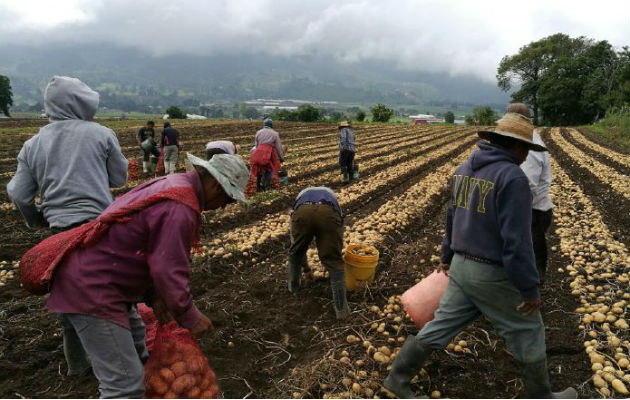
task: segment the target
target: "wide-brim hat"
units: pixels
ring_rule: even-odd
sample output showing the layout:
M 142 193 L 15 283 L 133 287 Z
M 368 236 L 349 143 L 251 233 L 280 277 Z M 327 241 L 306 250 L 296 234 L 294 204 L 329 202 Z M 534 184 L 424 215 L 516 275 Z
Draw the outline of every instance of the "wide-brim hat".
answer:
M 478 131 L 478 135 L 482 138 L 490 141 L 492 137 L 498 135 L 512 138 L 527 144 L 530 150 L 539 152 L 548 150 L 543 146 L 533 141 L 533 135 L 534 127 L 530 119 L 518 113 L 508 112 L 497 122 L 497 126 L 484 130 Z
M 340 123 L 339 121 L 338 128 L 346 127 L 350 127 L 350 123 L 347 121 L 341 121 Z
M 249 179 L 249 172 L 241 157 L 236 155 L 220 154 L 215 154 L 211 159 L 207 161 L 188 153 L 187 156 L 187 168 L 194 166 L 199 166 L 205 168 L 219 183 L 229 197 L 244 205 L 247 204 L 244 193 L 245 187 Z

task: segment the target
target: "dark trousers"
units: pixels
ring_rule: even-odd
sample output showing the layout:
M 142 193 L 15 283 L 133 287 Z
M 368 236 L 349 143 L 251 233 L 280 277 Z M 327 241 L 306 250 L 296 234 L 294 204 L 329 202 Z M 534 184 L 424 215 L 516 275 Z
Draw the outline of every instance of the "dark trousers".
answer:
M 305 267 L 306 263 L 306 253 L 311 242 L 315 237 L 320 261 L 328 270 L 345 270 L 345 263 L 342 257 L 343 239 L 343 219 L 332 206 L 325 204 L 305 204 L 300 206 L 292 213 L 290 222 L 291 244 L 288 256 Z
M 545 280 L 545 275 L 547 268 L 547 260 L 548 256 L 547 251 L 547 246 L 546 233 L 551 225 L 553 212 L 552 209 L 546 211 L 534 210 L 532 212 L 532 239 L 535 256 L 536 264 L 538 270 L 541 283 Z
M 153 147 L 152 150 L 147 151 L 143 149 L 144 156 L 143 157 L 143 161 L 147 162 L 150 160 L 150 156 L 152 155 L 157 158 L 159 158 L 160 154 L 159 149 L 158 151 L 157 147 Z
M 226 153 L 223 149 L 215 148 L 209 148 L 211 149 L 206 149 L 206 159 L 209 160 L 216 154 L 226 154 Z
M 348 173 L 351 174 L 353 170 L 353 163 L 355 154 L 356 153 L 348 150 L 341 150 L 340 153 L 339 158 L 339 162 L 342 174 Z

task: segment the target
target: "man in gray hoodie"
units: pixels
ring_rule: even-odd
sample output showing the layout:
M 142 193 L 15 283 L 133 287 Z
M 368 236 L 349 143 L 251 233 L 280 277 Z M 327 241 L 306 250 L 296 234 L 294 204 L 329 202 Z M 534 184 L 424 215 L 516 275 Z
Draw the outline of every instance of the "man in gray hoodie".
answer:
M 25 142 L 18 156 L 17 172 L 7 186 L 9 197 L 21 213 L 29 227 L 48 226 L 55 233 L 72 228 L 95 218 L 112 203 L 113 197 L 109 189 L 125 184 L 127 177 L 127 161 L 121 151 L 117 137 L 112 130 L 92 121 L 99 103 L 99 94 L 76 78 L 54 76 L 47 86 L 44 95 L 44 104 L 50 123 L 42 128 L 37 134 Z M 41 205 L 35 205 L 35 197 L 39 192 Z

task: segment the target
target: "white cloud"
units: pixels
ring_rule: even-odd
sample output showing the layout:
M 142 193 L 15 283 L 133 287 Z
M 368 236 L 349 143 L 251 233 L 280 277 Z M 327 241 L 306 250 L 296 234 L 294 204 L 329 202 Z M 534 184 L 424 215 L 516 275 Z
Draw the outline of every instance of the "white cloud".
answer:
M 515 54 L 522 45 L 558 32 L 608 41 L 617 46 L 628 45 L 627 31 L 630 26 L 630 3 L 625 0 L 600 2 L 531 0 L 520 5 L 499 0 L 461 1 L 364 0 L 360 1 L 308 0 L 223 0 L 209 1 L 118 0 L 98 1 L 66 0 L 62 1 L 0 0 L 0 43 L 46 44 L 52 41 L 97 42 L 129 46 L 158 55 L 182 52 L 195 54 L 263 52 L 280 56 L 315 54 L 350 63 L 370 59 L 387 60 L 402 68 L 455 74 L 470 73 L 492 81 L 502 55 Z

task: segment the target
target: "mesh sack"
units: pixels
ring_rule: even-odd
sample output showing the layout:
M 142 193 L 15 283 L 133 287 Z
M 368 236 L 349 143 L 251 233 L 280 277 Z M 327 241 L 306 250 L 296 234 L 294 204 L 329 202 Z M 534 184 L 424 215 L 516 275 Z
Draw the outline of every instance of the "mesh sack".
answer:
M 216 377 L 206 358 L 200 349 L 197 342 L 188 330 L 178 327 L 176 322 L 172 321 L 166 324 L 158 326 L 154 344 L 148 360 L 145 365 L 145 398 L 217 398 L 218 388 Z
M 149 352 L 152 351 L 154 344 L 158 326 L 159 324 L 157 319 L 154 314 L 152 309 L 144 303 L 137 303 L 137 310 L 145 325 L 146 330 L 145 341 L 146 346 Z

